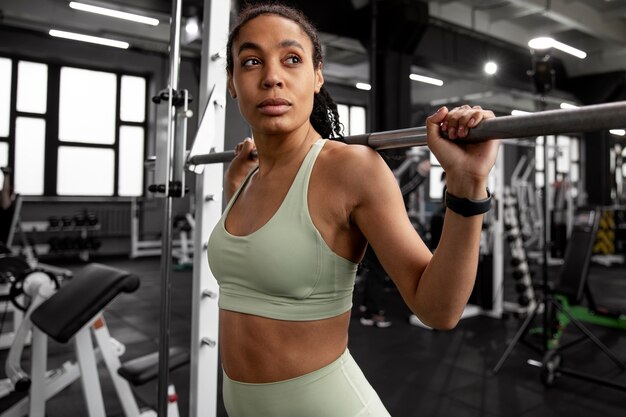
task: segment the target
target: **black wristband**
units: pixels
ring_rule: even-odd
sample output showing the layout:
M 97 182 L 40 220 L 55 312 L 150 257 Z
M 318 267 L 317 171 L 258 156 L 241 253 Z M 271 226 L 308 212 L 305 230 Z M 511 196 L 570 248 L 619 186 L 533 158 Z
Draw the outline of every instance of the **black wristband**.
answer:
M 488 188 L 486 189 L 488 197 L 482 200 L 473 200 L 465 198 L 459 198 L 446 191 L 445 196 L 445 203 L 446 207 L 452 210 L 452 211 L 465 217 L 470 217 L 488 212 L 491 208 L 492 196 Z

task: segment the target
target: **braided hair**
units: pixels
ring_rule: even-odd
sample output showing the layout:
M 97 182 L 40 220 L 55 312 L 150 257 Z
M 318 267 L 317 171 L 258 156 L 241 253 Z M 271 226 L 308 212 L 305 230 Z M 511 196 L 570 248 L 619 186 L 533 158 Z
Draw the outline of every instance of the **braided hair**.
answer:
M 321 42 L 314 26 L 300 10 L 278 3 L 258 3 L 246 5 L 240 13 L 238 23 L 231 32 L 228 38 L 226 55 L 228 71 L 232 74 L 233 70 L 232 44 L 237 38 L 242 27 L 251 20 L 263 14 L 274 14 L 296 22 L 310 39 L 313 45 L 313 64 L 316 69 L 323 61 Z M 342 138 L 342 129 L 336 104 L 323 85 L 318 93 L 314 95 L 313 109 L 310 117 L 310 121 L 314 129 L 324 138 Z

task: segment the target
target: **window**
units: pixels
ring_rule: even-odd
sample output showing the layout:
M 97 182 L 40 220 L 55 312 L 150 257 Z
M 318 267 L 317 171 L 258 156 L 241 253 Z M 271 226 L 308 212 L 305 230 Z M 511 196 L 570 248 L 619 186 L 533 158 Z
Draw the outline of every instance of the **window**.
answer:
M 142 196 L 144 189 L 144 154 L 146 127 L 147 79 L 141 76 L 78 68 L 0 57 L 0 90 L 7 93 L 0 96 L 0 166 L 12 165 L 16 192 L 26 195 L 109 196 Z
M 121 90 L 122 94 L 120 106 L 120 120 L 127 122 L 143 122 L 145 118 L 146 81 L 144 78 L 125 75 L 121 77 Z
M 25 195 L 42 195 L 44 191 L 46 129 L 48 78 L 48 68 L 47 64 L 25 61 L 18 61 L 17 66 L 17 89 L 14 149 L 14 188 L 17 193 Z
M 61 69 L 60 84 L 59 113 L 59 140 L 66 142 L 76 142 L 98 144 L 113 144 L 115 140 L 117 79 L 116 74 L 65 67 Z
M 67 146 L 60 146 L 58 152 L 58 164 L 60 168 L 58 174 L 58 195 L 114 195 L 114 158 L 115 154 L 113 149 L 103 149 L 83 147 Z
M 8 137 L 9 133 L 10 119 L 11 79 L 12 75 L 12 63 L 10 59 L 0 58 L 0 91 L 4 92 L 0 96 L 0 139 Z
M 48 67 L 47 65 L 39 63 L 20 61 L 18 64 L 18 77 L 17 100 L 17 111 L 30 113 L 45 114 L 47 110 Z
M 0 57 L 0 91 L 5 93 L 0 95 L 0 167 L 5 167 L 9 165 L 9 146 L 8 139 L 10 128 L 11 81 L 12 73 L 12 61 L 9 59 Z M 0 183 L 3 183 L 4 179 L 4 174 L 0 171 Z
M 119 172 L 119 179 L 118 194 L 121 196 L 136 196 L 142 194 L 143 181 L 144 141 L 144 131 L 143 127 L 127 126 L 120 127 Z
M 366 108 L 362 106 L 357 106 L 342 104 L 337 104 L 340 122 L 343 126 L 343 133 L 345 136 L 362 134 L 366 132 L 367 127 Z
M 15 169 L 14 179 L 16 192 L 25 195 L 42 195 L 44 190 L 45 136 L 45 119 L 37 118 L 17 117 L 16 122 L 15 145 Z

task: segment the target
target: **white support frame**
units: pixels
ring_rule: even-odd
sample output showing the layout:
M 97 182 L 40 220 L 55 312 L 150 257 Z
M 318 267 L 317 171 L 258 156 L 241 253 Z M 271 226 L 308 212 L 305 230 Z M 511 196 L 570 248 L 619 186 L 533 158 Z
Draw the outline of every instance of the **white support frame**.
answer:
M 219 324 L 218 295 L 219 291 L 217 282 L 208 267 L 206 243 L 212 230 L 222 214 L 223 168 L 222 164 L 211 164 L 205 166 L 202 173 L 196 176 L 196 226 L 194 236 L 193 283 L 190 383 L 190 415 L 209 417 L 216 416 L 218 383 L 218 332 Z M 224 146 L 225 121 L 226 75 L 224 53 L 228 35 L 231 4 L 230 0 L 204 0 L 204 28 L 202 48 L 201 77 L 199 93 L 199 109 L 208 108 L 202 118 L 202 124 L 207 123 L 212 137 L 202 137 L 197 140 L 210 141 L 217 152 L 222 151 Z
M 504 208 L 504 202 L 503 195 L 505 186 L 504 165 L 504 158 L 505 146 L 500 146 L 492 177 L 494 181 L 493 191 L 496 195 L 495 202 L 497 206 L 492 208 L 496 214 L 494 223 L 492 227 L 493 249 L 492 265 L 493 263 L 492 279 L 493 287 L 492 291 L 493 303 L 492 309 L 486 313 L 489 317 L 501 318 L 504 310 L 503 288 L 504 278 L 504 265 L 503 246 L 504 224 L 503 218 Z

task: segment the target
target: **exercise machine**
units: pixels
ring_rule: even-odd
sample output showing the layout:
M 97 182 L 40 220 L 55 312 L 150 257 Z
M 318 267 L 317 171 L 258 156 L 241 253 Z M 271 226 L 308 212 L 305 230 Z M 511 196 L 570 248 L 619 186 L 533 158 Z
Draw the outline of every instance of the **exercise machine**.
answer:
M 626 365 L 601 341 L 583 323 L 590 323 L 618 329 L 626 330 L 626 316 L 618 312 L 609 311 L 598 306 L 593 298 L 588 282 L 588 276 L 591 254 L 600 217 L 598 209 L 579 209 L 574 218 L 573 228 L 565 254 L 564 262 L 554 286 L 530 311 L 523 323 L 492 372 L 497 373 L 516 345 L 531 330 L 530 326 L 537 314 L 542 312 L 550 318 L 548 325 L 540 330 L 548 344 L 537 350 L 543 354 L 543 361 L 528 360 L 529 364 L 541 368 L 541 381 L 548 386 L 552 386 L 559 375 L 566 375 L 579 378 L 614 388 L 626 390 L 626 386 L 618 384 L 608 379 L 563 367 L 563 351 L 585 340 L 589 340 L 617 365 L 622 370 L 626 369 Z M 562 343 L 564 332 L 571 323 L 584 335 L 582 337 L 566 343 Z M 586 298 L 589 307 L 582 306 Z
M 32 323 L 31 373 L 27 374 L 18 366 L 23 347 L 16 343 L 9 357 L 7 368 L 10 384 L 15 390 L 24 391 L 30 387 L 29 395 L 3 413 L 1 417 L 28 416 L 33 417 L 44 416 L 46 401 L 80 378 L 89 417 L 105 417 L 104 405 L 97 368 L 98 359 L 105 363 L 126 417 L 145 417 L 155 415 L 153 410 L 140 410 L 131 388 L 131 384 L 136 385 L 152 380 L 156 375 L 157 358 L 154 353 L 121 364 L 119 358 L 124 349 L 112 339 L 102 313 L 103 309 L 121 293 L 131 293 L 139 287 L 138 277 L 121 270 L 98 264 L 90 264 L 56 292 L 49 286 L 31 284 L 28 288 L 35 287 L 39 296 L 35 297 L 23 326 Z M 61 344 L 73 340 L 77 359 L 77 363 L 67 362 L 59 369 L 51 371 L 47 370 L 47 346 L 49 336 Z M 171 350 L 171 370 L 188 363 L 189 355 L 187 351 L 177 348 Z M 174 387 L 169 386 L 168 417 L 178 417 L 177 398 Z M 92 334 L 98 349 L 93 348 Z
M 566 260 L 555 284 L 550 305 L 553 309 L 551 313 L 554 331 L 549 340 L 548 349 L 541 363 L 530 363 L 541 367 L 541 380 L 547 386 L 553 385 L 558 376 L 565 375 L 626 391 L 626 385 L 617 383 L 609 379 L 563 366 L 563 352 L 583 341 L 590 341 L 622 370 L 626 370 L 626 365 L 583 324 L 592 324 L 620 330 L 626 330 L 626 313 L 608 309 L 597 304 L 589 285 L 588 274 L 591 256 L 600 219 L 601 209 L 586 209 L 577 211 L 574 221 L 573 227 L 565 255 Z M 573 324 L 584 336 L 563 344 L 565 330 Z

